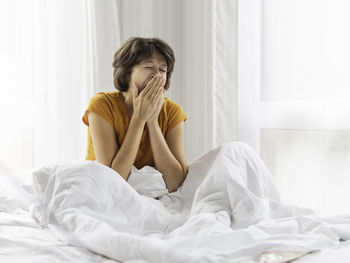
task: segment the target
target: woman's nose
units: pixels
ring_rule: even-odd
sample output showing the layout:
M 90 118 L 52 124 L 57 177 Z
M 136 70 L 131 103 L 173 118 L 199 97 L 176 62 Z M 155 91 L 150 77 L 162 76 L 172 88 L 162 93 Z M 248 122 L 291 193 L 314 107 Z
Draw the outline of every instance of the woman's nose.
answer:
M 154 77 L 154 76 L 159 74 L 159 75 L 163 72 L 161 70 L 157 69 L 153 69 L 152 77 Z
M 151 79 L 157 75 L 160 73 L 156 73 L 151 75 Z

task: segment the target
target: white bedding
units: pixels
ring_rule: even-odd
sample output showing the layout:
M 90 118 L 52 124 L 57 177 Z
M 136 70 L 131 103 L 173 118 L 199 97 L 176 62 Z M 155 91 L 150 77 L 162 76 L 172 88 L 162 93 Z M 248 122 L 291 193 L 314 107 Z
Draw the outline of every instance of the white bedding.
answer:
M 30 217 L 29 213 L 13 214 L 0 212 L 0 262 L 5 263 L 64 263 L 94 263 L 98 262 L 105 263 L 116 263 L 121 261 L 118 261 L 109 259 L 83 248 L 74 247 L 59 240 L 57 238 L 49 229 L 45 228 L 41 229 L 34 220 Z
M 267 169 L 260 159 L 246 144 L 239 142 L 232 142 L 214 149 L 190 164 L 188 174 L 184 183 L 175 193 L 167 194 L 164 183 L 158 172 L 147 167 L 140 170 L 134 169 L 128 183 L 113 170 L 96 162 L 88 161 L 78 161 L 54 165 L 48 165 L 34 171 L 34 194 L 27 193 L 26 199 L 19 201 L 3 198 L 0 203 L 13 207 L 3 214 L 16 213 L 31 219 L 29 228 L 37 234 L 41 231 L 45 232 L 43 240 L 47 237 L 52 243 L 55 249 L 54 242 L 62 247 L 68 247 L 79 255 L 86 254 L 86 258 L 102 255 L 117 261 L 128 262 L 139 259 L 146 262 L 284 262 L 301 257 L 298 262 L 308 259 L 312 260 L 312 254 L 306 253 L 328 248 L 333 249 L 341 246 L 340 239 L 346 240 L 350 239 L 350 215 L 329 216 L 308 209 L 280 203 L 278 192 Z M 4 216 L 0 218 L 1 232 L 6 234 L 11 224 L 2 224 Z M 96 262 L 106 262 L 107 258 L 100 257 Z M 30 218 L 26 208 L 30 210 L 30 214 L 39 224 Z M 0 247 L 0 257 L 5 254 Z M 344 258 L 350 255 L 344 252 Z M 37 228 L 40 224 L 44 229 Z M 18 211 L 15 206 L 21 206 Z

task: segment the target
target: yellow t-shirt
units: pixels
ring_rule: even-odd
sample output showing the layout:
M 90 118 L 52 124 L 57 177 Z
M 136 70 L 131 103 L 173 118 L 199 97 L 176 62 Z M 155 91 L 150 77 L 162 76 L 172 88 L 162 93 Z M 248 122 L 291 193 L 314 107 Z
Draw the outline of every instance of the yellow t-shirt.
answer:
M 82 117 L 82 121 L 88 126 L 89 126 L 88 120 L 88 111 L 94 112 L 103 118 L 109 123 L 111 124 L 115 131 L 117 140 L 118 147 L 120 148 L 125 138 L 131 118 L 123 97 L 120 91 L 115 91 L 111 92 L 100 92 L 91 98 L 87 109 Z M 158 118 L 159 126 L 165 138 L 167 132 L 181 122 L 187 120 L 187 119 L 180 105 L 172 101 L 166 97 L 164 97 L 164 103 Z M 140 144 L 134 164 L 135 167 L 139 169 L 147 165 L 155 167 L 147 125 L 145 125 Z M 87 151 L 86 160 L 96 160 L 91 136 L 89 127 L 88 128 L 87 137 Z

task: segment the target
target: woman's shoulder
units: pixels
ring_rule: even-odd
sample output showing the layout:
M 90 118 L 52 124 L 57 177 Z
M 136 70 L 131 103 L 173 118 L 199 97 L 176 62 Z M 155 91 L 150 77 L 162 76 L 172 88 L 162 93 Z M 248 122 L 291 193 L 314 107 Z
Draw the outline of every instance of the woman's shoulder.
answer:
M 92 96 L 89 102 L 89 108 L 105 112 L 108 112 L 115 117 L 115 116 L 120 110 L 122 108 L 121 103 L 122 103 L 120 97 L 121 96 L 119 91 L 110 91 L 106 92 L 99 92 Z
M 114 121 L 116 118 L 116 110 L 118 107 L 116 97 L 117 96 L 116 92 L 98 92 L 92 96 L 89 102 L 87 109 L 84 114 L 83 119 L 84 123 L 88 125 L 87 114 L 87 112 L 94 112 L 101 116 L 102 117 L 112 125 L 113 125 Z
M 118 97 L 120 96 L 120 92 L 118 91 L 111 91 L 107 92 L 99 92 L 92 96 L 90 100 L 90 103 L 100 101 L 100 102 L 102 101 L 106 103 L 111 104 L 113 105 L 118 103 Z
M 104 92 L 99 92 L 94 95 L 93 98 L 95 97 L 99 98 L 103 98 L 112 99 L 118 97 L 120 93 L 119 91 L 106 91 Z
M 175 111 L 182 110 L 182 108 L 179 104 L 172 100 L 167 97 L 164 97 L 164 105 L 165 109 L 167 112 L 171 111 Z
M 166 97 L 164 97 L 164 111 L 165 117 L 164 119 L 167 124 L 167 130 L 169 130 L 174 127 L 179 123 L 182 121 L 186 121 L 188 119 L 187 118 L 182 108 L 179 104 L 174 101 L 173 101 Z

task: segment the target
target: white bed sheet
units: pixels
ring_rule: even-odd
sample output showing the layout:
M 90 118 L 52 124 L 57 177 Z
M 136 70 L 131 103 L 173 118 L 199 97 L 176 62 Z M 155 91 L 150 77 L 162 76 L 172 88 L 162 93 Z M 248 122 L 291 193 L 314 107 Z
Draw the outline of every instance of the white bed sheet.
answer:
M 299 263 L 329 263 L 333 262 L 338 263 L 346 263 L 350 262 L 350 241 L 346 241 L 341 243 L 339 248 L 335 249 L 328 248 L 318 251 L 310 253 L 306 255 L 301 258 L 294 261 L 292 262 Z
M 37 263 L 42 262 L 61 263 L 65 262 L 70 263 L 75 263 L 79 262 L 84 263 L 93 263 L 97 262 L 106 263 L 114 263 L 119 262 L 94 253 L 84 248 L 80 248 L 69 245 L 61 241 L 48 229 L 41 229 L 39 225 L 35 222 L 28 212 L 24 212 L 20 214 L 13 214 L 2 212 L 0 212 L 0 262 L 7 263 L 25 263 L 23 262 Z
M 46 190 L 42 192 L 52 206 L 33 205 L 38 197 L 22 189 L 20 182 L 30 185 L 32 180 L 30 175 L 39 169 L 20 171 L 9 181 L 0 176 L 0 210 L 6 211 L 0 214 L 0 262 L 23 262 L 24 257 L 30 262 L 192 262 L 260 262 L 285 262 L 288 258 L 287 252 L 292 253 L 290 259 L 296 259 L 299 252 L 301 257 L 294 262 L 335 262 L 350 262 L 350 246 L 348 241 L 339 243 L 338 238 L 349 238 L 349 217 L 315 216 L 312 210 L 285 205 L 278 202 L 278 194 L 264 165 L 245 144 L 231 143 L 218 148 L 206 154 L 190 165 L 190 173 L 183 186 L 175 193 L 168 195 L 161 189 L 164 185 L 158 183 L 158 189 L 149 188 L 160 195 L 160 201 L 134 193 L 130 194 L 132 188 L 118 188 L 124 193 L 113 198 L 127 197 L 140 205 L 138 209 L 149 209 L 156 214 L 155 221 L 160 220 L 158 226 L 144 220 L 138 222 L 134 220 L 132 229 L 119 229 L 120 233 L 127 233 L 142 234 L 135 239 L 131 239 L 134 244 L 130 243 L 130 251 L 123 251 L 123 255 L 117 254 L 113 246 L 118 239 L 113 234 L 118 233 L 116 225 L 107 231 L 95 232 L 93 238 L 86 238 L 86 231 L 64 223 L 73 218 L 82 220 L 68 211 L 79 208 L 83 215 L 95 216 L 94 221 L 98 225 L 108 222 L 108 216 L 117 216 L 97 207 L 94 214 L 88 213 L 78 206 L 67 206 L 65 211 L 62 207 L 53 205 L 59 195 L 65 200 L 65 191 L 48 191 L 48 182 L 41 184 Z M 58 166 L 48 166 L 38 174 L 56 184 L 55 190 L 68 181 L 67 170 L 76 174 L 86 166 L 85 161 Z M 94 184 L 98 186 L 95 194 L 104 202 L 116 201 L 106 194 L 111 183 L 121 183 L 120 177 L 116 177 L 113 170 L 94 162 L 91 169 L 96 169 L 103 173 Z M 220 202 L 227 194 L 227 182 L 214 180 L 213 174 L 223 174 L 233 182 L 237 196 L 249 203 L 238 203 L 228 197 L 231 203 Z M 58 212 L 65 212 L 62 222 L 54 222 L 37 214 L 42 209 L 55 217 Z M 171 258 L 172 253 L 163 252 L 170 248 L 158 242 L 165 238 L 174 249 L 178 249 L 178 256 Z M 91 184 L 80 185 L 82 189 L 68 193 L 77 195 L 91 191 Z M 78 183 L 85 176 L 91 180 L 89 173 L 82 173 L 69 183 Z M 98 205 L 80 196 L 83 206 Z M 142 251 L 142 243 L 136 244 L 144 238 L 150 251 Z M 163 254 L 163 259 L 151 251 L 158 247 Z M 87 220 L 82 222 L 91 227 L 91 221 Z M 27 211 L 32 204 L 32 215 Z M 215 191 L 218 186 L 223 187 L 221 191 Z M 51 168 L 55 168 L 56 178 L 52 172 Z M 114 179 L 105 181 L 105 177 Z M 41 228 L 46 224 L 50 228 Z M 109 259 L 101 255 L 105 255 L 114 259 Z M 33 219 L 33 215 L 41 224 Z M 243 192 L 239 193 L 240 186 Z M 130 202 L 124 204 L 131 206 Z M 73 231 L 77 236 L 71 235 Z M 171 221 L 172 225 L 166 223 Z
M 61 241 L 48 229 L 41 229 L 28 213 L 18 214 L 17 215 L 0 212 L 0 262 L 7 263 L 21 263 L 25 262 L 48 263 L 75 263 L 79 262 L 84 263 L 94 263 L 98 262 L 105 263 L 119 263 L 120 261 L 109 259 L 88 250 L 68 245 Z M 348 263 L 350 260 L 350 241 L 346 241 L 341 244 L 339 248 L 335 249 L 326 249 L 308 254 L 294 261 L 296 263 L 328 263 L 332 262 L 343 263 Z M 130 260 L 126 263 L 147 263 L 147 261 Z

